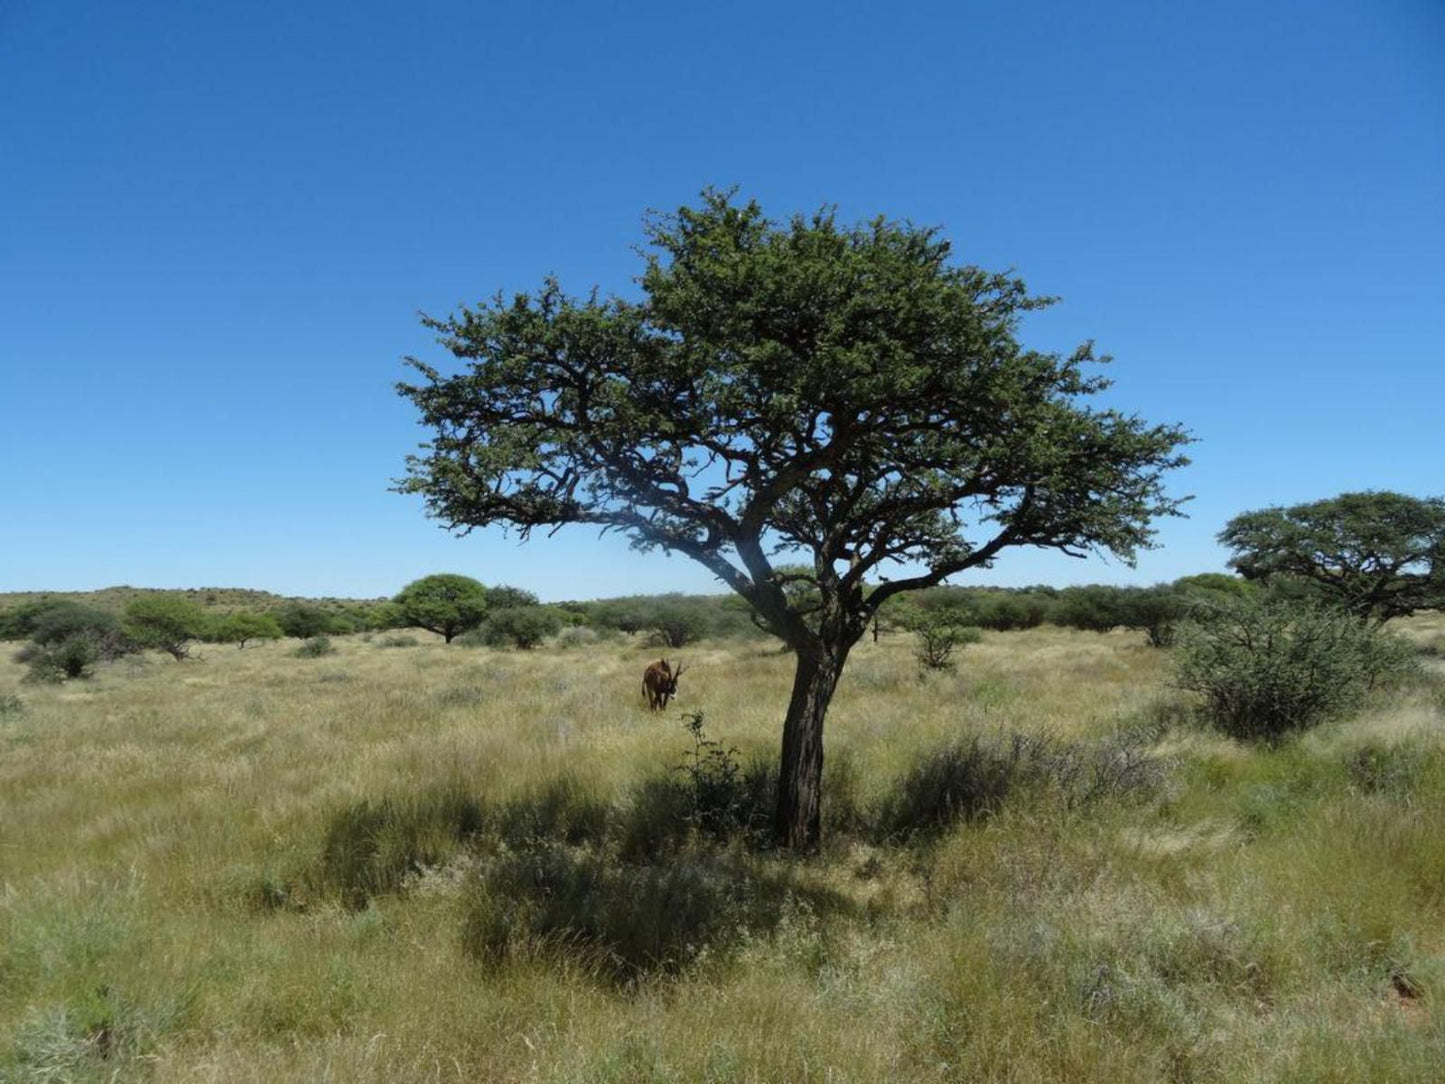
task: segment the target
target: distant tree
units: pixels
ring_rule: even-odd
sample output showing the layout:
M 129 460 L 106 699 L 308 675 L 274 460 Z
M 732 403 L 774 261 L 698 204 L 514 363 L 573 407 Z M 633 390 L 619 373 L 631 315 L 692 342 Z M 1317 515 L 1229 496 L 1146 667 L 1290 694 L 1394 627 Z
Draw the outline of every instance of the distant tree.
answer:
M 634 635 L 647 627 L 650 615 L 647 606 L 637 599 L 629 598 L 607 600 L 596 605 L 592 614 L 592 623 L 605 628 L 612 628 L 630 635 Z
M 300 602 L 287 604 L 273 614 L 287 637 L 305 640 L 332 632 L 332 617 L 324 610 L 316 606 Z
M 1106 585 L 1091 584 L 1066 588 L 1061 591 L 1051 614 L 1053 622 L 1062 626 L 1103 633 L 1127 624 L 1124 591 L 1117 587 Z
M 1230 520 L 1218 539 L 1235 553 L 1229 564 L 1248 579 L 1269 583 L 1279 580 L 1304 581 L 1321 597 L 1343 607 L 1362 621 L 1380 623 L 1421 610 L 1445 606 L 1445 498 L 1415 498 L 1385 490 L 1349 493 L 1316 502 L 1245 513 Z
M 480 625 L 488 610 L 489 592 L 479 581 L 459 574 L 433 574 L 414 581 L 403 588 L 393 600 L 400 608 L 408 625 L 425 629 L 443 636 L 446 643 L 450 643 L 457 635 Z
M 480 630 L 483 639 L 489 646 L 500 647 L 510 646 L 526 650 L 537 647 L 549 637 L 559 633 L 563 624 L 561 616 L 549 607 L 537 605 L 507 607 L 490 613 Z
M 188 658 L 191 641 L 202 638 L 209 621 L 203 609 L 185 597 L 169 595 L 153 595 L 137 599 L 126 605 L 125 628 L 128 635 L 140 645 L 166 652 L 178 661 Z
M 1086 370 L 1097 360 L 1090 344 L 1065 357 L 1023 348 L 1016 336 L 1023 315 L 1048 305 L 1013 277 L 955 264 L 938 231 L 880 218 L 847 228 L 828 210 L 775 223 L 755 204 L 736 205 L 728 193 L 707 191 L 700 204 L 648 222 L 649 253 L 638 298 L 567 298 L 557 283 L 426 323 L 468 368 L 453 377 L 413 360 L 422 383 L 400 385 L 434 435 L 400 488 L 425 497 L 429 511 L 456 530 L 503 522 L 529 532 L 573 523 L 623 531 L 637 548 L 680 552 L 704 565 L 750 604 L 771 632 L 795 650 L 796 673 L 783 731 L 775 831 L 782 845 L 812 850 L 820 841 L 824 718 L 849 653 L 887 599 L 993 563 L 1009 547 L 1044 547 L 1076 555 L 1103 549 L 1128 560 L 1152 538 L 1151 520 L 1178 510 L 1162 489 L 1162 473 L 1182 463 L 1183 430 L 1084 402 L 1108 384 Z M 819 604 L 794 602 L 772 561 L 781 553 L 785 563 L 806 563 Z M 903 573 L 869 593 L 865 584 L 890 565 Z
M 711 622 L 706 608 L 698 603 L 684 600 L 672 600 L 657 606 L 648 624 L 655 632 L 664 645 L 673 648 L 679 648 L 696 642 L 706 637 L 710 631 Z
M 284 630 L 273 615 L 239 611 L 230 614 L 220 620 L 215 626 L 214 635 L 216 640 L 223 643 L 234 643 L 241 649 L 251 640 L 278 639 L 284 636 Z
M 539 606 L 539 599 L 533 592 L 507 585 L 494 585 L 486 588 L 486 606 L 489 611 L 526 606 Z

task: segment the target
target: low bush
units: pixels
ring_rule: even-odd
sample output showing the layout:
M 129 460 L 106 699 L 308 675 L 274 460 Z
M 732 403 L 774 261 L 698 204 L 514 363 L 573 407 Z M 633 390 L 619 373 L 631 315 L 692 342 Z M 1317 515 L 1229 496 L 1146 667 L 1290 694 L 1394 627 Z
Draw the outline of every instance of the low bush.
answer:
M 316 635 L 303 641 L 301 645 L 292 651 L 293 656 L 299 658 L 316 658 L 335 653 L 336 649 L 329 636 L 323 635 Z
M 417 646 L 420 642 L 414 635 L 399 633 L 394 633 L 382 637 L 376 640 L 376 646 L 383 648 L 404 648 Z
M 16 661 L 27 663 L 28 669 L 25 680 L 34 683 L 57 683 L 65 680 L 90 677 L 94 664 L 102 657 L 96 636 L 79 631 L 51 644 L 32 643 L 15 654 Z
M 1174 668 L 1176 685 L 1201 696 L 1205 718 L 1216 728 L 1237 739 L 1273 742 L 1358 707 L 1370 690 L 1384 680 L 1409 668 L 1412 654 L 1408 644 L 1339 610 L 1314 604 L 1268 598 L 1238 600 L 1210 607 L 1207 621 L 1190 620 L 1181 626 Z
M 486 646 L 497 648 L 511 647 L 524 650 L 534 649 L 562 629 L 562 620 L 559 614 L 549 607 L 537 605 L 512 607 L 494 611 L 475 631 L 464 634 L 458 642 L 473 646 L 479 642 Z
M 21 698 L 14 694 L 0 694 L 0 718 L 17 717 L 25 713 L 25 705 Z

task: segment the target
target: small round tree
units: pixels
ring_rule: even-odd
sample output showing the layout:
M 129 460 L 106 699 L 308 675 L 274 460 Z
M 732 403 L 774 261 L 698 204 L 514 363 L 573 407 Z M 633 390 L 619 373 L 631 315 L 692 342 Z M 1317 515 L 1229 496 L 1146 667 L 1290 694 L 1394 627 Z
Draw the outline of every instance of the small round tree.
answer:
M 953 263 L 950 245 L 934 230 L 879 218 L 849 227 L 827 210 L 780 223 L 711 189 L 698 205 L 651 219 L 639 298 L 569 298 L 556 282 L 427 323 L 465 368 L 452 376 L 412 359 L 421 383 L 399 385 L 433 436 L 400 488 L 425 497 L 429 511 L 457 530 L 508 523 L 523 533 L 573 523 L 625 532 L 639 549 L 681 553 L 701 563 L 749 604 L 766 628 L 793 649 L 797 669 L 783 730 L 775 830 L 782 845 L 810 850 L 820 843 L 824 719 L 849 653 L 888 599 L 991 564 L 1010 547 L 1047 547 L 1075 555 L 1103 549 L 1128 561 L 1151 540 L 1151 520 L 1178 510 L 1162 489 L 1161 475 L 1182 462 L 1183 430 L 1086 403 L 1108 383 L 1088 370 L 1098 359 L 1088 343 L 1066 356 L 1026 349 L 1016 338 L 1022 316 L 1047 305 L 1015 278 Z M 788 575 L 778 566 L 800 563 L 806 572 Z M 886 568 L 896 576 L 868 591 Z
M 188 657 L 191 641 L 201 638 L 206 628 L 208 619 L 201 607 L 180 596 L 168 595 L 154 595 L 133 600 L 126 608 L 125 628 L 130 637 L 143 646 L 163 651 L 180 661 Z
M 278 621 L 272 615 L 241 611 L 229 614 L 219 621 L 215 627 L 214 634 L 216 640 L 223 643 L 235 643 L 239 649 L 243 649 L 247 642 L 254 640 L 279 639 L 285 635 Z
M 433 574 L 407 584 L 395 597 L 394 602 L 400 607 L 406 624 L 442 635 L 449 644 L 456 636 L 478 626 L 486 616 L 488 601 L 487 589 L 477 580 L 459 574 Z

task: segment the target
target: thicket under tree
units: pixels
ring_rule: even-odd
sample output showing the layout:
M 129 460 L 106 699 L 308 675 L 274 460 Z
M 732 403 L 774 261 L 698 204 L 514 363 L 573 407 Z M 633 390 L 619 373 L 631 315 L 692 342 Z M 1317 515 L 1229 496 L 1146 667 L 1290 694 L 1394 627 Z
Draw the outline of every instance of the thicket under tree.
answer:
M 1013 276 L 954 263 L 950 244 L 936 230 L 881 218 L 848 227 L 830 210 L 771 222 L 758 205 L 709 189 L 696 206 L 648 218 L 640 298 L 567 296 L 557 282 L 424 322 L 464 367 L 453 375 L 409 358 L 422 380 L 398 387 L 417 407 L 431 438 L 398 488 L 424 496 L 429 512 L 458 533 L 496 523 L 529 532 L 577 523 L 625 533 L 639 550 L 662 549 L 696 559 L 738 594 L 796 656 L 796 675 L 783 729 L 776 832 L 782 845 L 810 850 L 819 844 L 824 717 L 850 651 L 888 599 L 991 564 L 1009 547 L 1044 547 L 1075 555 L 1107 550 L 1127 562 L 1151 540 L 1153 519 L 1178 512 L 1160 478 L 1183 461 L 1184 431 L 1085 402 L 1109 385 L 1091 367 L 1105 360 L 1087 343 L 1066 356 L 1026 349 L 1017 339 L 1022 317 L 1049 304 Z

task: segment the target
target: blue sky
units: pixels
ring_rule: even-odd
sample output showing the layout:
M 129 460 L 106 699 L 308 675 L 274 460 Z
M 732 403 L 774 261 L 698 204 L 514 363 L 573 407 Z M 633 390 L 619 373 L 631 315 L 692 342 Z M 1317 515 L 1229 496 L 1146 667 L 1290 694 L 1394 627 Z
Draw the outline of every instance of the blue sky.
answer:
M 1167 521 L 1137 568 L 1018 551 L 972 582 L 1151 582 L 1224 566 L 1213 535 L 1238 511 L 1365 488 L 1445 493 L 1445 5 L 1426 0 L 1211 3 L 616 4 L 0 2 L 0 590 L 238 585 L 306 595 L 389 595 L 411 578 L 442 569 L 527 587 L 549 599 L 716 586 L 703 569 L 575 529 L 521 547 L 491 530 L 456 540 L 387 488 L 423 432 L 393 389 L 405 354 L 445 360 L 415 318 L 558 275 L 573 292 L 631 290 L 643 210 L 688 203 L 704 185 L 737 185 L 776 216 L 835 202 L 846 219 L 883 214 L 944 226 L 962 262 L 1017 270 L 1036 291 L 1064 299 L 1024 327 L 1026 344 L 1061 351 L 1088 337 L 1115 356 L 1111 402 L 1195 432 L 1194 463 L 1170 487 L 1195 496 L 1188 520 Z

